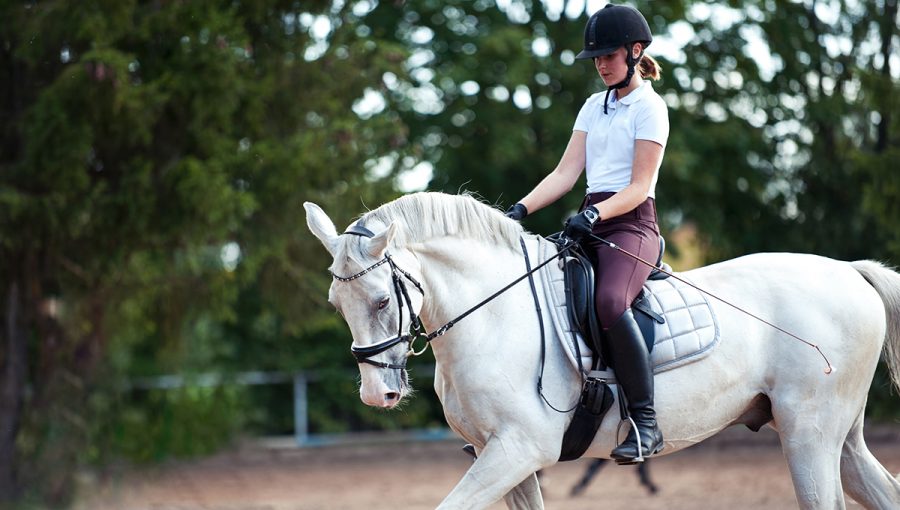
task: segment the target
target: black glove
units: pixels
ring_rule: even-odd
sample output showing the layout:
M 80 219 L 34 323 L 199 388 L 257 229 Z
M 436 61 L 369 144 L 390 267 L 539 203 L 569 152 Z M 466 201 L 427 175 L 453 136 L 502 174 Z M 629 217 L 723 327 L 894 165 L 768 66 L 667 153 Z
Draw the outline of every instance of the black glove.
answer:
M 520 221 L 527 216 L 528 212 L 526 207 L 521 203 L 517 203 L 512 206 L 505 212 L 506 216 L 513 220 Z
M 580 241 L 584 237 L 591 234 L 593 224 L 600 218 L 595 208 L 589 206 L 583 211 L 570 217 L 565 224 L 564 235 L 576 241 Z

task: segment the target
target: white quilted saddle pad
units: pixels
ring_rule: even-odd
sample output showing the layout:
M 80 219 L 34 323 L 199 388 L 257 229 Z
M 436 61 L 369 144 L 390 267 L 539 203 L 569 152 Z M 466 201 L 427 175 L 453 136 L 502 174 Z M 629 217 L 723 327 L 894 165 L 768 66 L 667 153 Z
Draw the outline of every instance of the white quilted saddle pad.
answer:
M 719 328 L 713 311 L 705 295 L 688 285 L 671 277 L 663 280 L 649 281 L 645 284 L 645 292 L 652 309 L 665 318 L 665 324 L 655 323 L 655 342 L 651 357 L 655 373 L 673 369 L 703 358 L 709 354 L 720 341 Z M 572 329 L 566 309 L 564 277 L 560 264 L 550 263 L 536 274 L 538 293 L 543 289 L 543 296 L 539 296 L 545 320 L 555 329 L 559 338 L 564 342 L 573 362 L 575 362 L 575 351 L 580 354 L 579 366 L 590 371 L 590 351 L 580 334 Z M 536 235 L 524 236 L 532 268 L 555 255 L 557 250 L 555 245 Z
M 697 360 L 709 354 L 720 340 L 719 329 L 714 313 L 705 295 L 689 285 L 674 278 L 670 277 L 666 279 L 646 282 L 644 289 L 653 310 L 664 317 L 665 324 L 655 323 L 655 340 L 651 358 L 656 373 L 675 368 Z

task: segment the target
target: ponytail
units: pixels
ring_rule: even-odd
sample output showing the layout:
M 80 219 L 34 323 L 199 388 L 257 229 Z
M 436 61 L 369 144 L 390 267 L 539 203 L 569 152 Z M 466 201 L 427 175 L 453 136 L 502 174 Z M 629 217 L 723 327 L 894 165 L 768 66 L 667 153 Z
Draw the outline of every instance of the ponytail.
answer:
M 654 58 L 648 55 L 644 54 L 639 63 L 640 72 L 642 78 L 654 80 L 654 81 L 660 79 L 661 66 L 659 64 Z

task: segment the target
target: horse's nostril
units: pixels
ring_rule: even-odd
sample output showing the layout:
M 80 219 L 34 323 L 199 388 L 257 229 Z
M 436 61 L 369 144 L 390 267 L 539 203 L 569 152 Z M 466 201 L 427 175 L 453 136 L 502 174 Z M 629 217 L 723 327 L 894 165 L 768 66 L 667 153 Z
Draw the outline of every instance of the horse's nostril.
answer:
M 401 395 L 397 392 L 389 392 L 385 394 L 385 401 L 391 401 L 398 400 L 400 396 Z

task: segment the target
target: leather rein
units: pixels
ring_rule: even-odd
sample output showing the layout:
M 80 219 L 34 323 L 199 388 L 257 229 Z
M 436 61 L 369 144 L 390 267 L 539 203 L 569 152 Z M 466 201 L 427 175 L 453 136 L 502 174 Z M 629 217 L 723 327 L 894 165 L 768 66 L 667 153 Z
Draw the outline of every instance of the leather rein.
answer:
M 366 363 L 381 368 L 403 370 L 409 357 L 421 355 L 426 351 L 432 340 L 443 335 L 459 321 L 502 294 L 521 281 L 530 276 L 551 262 L 563 256 L 576 243 L 572 242 L 561 248 L 556 255 L 543 262 L 456 317 L 430 333 L 427 333 L 418 314 L 414 313 L 406 283 L 410 282 L 421 295 L 425 296 L 423 287 L 410 273 L 400 268 L 387 252 L 382 259 L 352 276 L 343 277 L 330 272 L 334 279 L 341 282 L 349 282 L 359 278 L 386 263 L 390 266 L 393 284 L 396 295 L 403 298 L 398 300 L 398 334 L 384 341 L 368 346 L 351 345 L 351 352 L 359 364 Z M 371 358 L 401 343 L 407 343 L 407 349 L 402 363 L 390 363 L 375 361 Z M 346 229 L 342 235 L 355 235 L 368 238 L 373 238 L 375 234 L 358 222 Z M 409 310 L 410 324 L 406 333 L 403 332 L 403 314 L 404 302 Z M 426 345 L 417 352 L 414 347 L 415 341 L 422 337 Z

